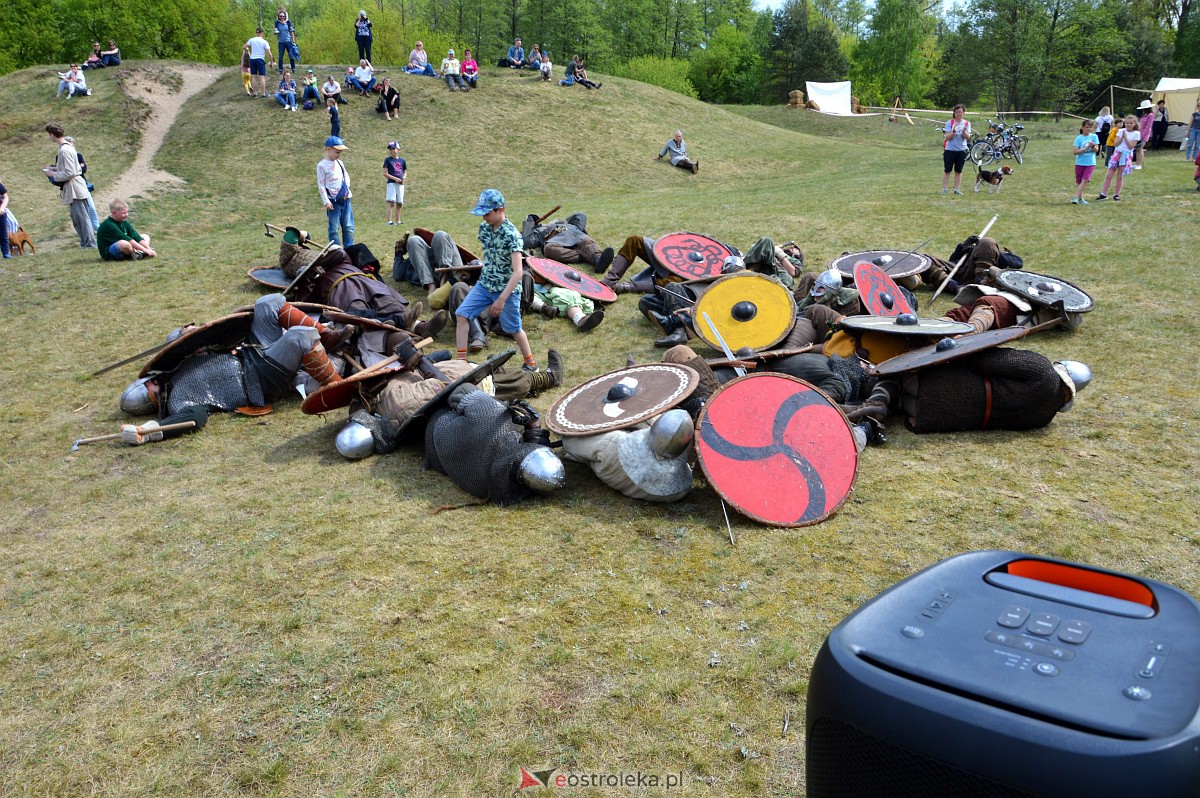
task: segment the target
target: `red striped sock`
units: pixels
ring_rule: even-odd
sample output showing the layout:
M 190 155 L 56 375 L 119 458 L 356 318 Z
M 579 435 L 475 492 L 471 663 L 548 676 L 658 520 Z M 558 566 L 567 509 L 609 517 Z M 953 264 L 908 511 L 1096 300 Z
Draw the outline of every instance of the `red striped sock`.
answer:
M 468 354 L 468 350 L 465 348 L 458 348 L 456 351 L 456 355 L 457 359 L 462 360 L 467 360 Z
M 524 357 L 524 361 L 525 365 L 535 369 L 537 365 L 536 360 L 532 353 Z

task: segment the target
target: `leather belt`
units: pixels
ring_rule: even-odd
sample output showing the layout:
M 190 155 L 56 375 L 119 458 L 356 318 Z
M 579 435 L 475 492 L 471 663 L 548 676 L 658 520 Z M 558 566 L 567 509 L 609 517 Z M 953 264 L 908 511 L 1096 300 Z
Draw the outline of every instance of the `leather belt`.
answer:
M 992 411 L 993 399 L 992 384 L 989 377 L 984 376 L 983 383 L 985 398 L 985 404 L 983 417 L 980 429 L 987 429 Z

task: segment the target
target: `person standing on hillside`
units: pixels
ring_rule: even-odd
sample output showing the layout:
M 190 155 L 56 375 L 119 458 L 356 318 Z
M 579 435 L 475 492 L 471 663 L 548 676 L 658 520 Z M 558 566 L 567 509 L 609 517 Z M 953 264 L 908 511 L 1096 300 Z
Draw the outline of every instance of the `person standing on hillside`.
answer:
M 13 257 L 10 252 L 8 233 L 8 220 L 7 211 L 9 200 L 7 190 L 4 185 L 0 182 L 0 255 L 5 259 L 9 259 Z
M 943 158 L 944 166 L 943 183 L 941 193 L 946 195 L 949 190 L 949 179 L 951 171 L 954 170 L 954 195 L 962 195 L 961 186 L 963 169 L 967 157 L 971 135 L 971 126 L 969 121 L 964 118 L 965 106 L 959 103 L 952 109 L 952 118 L 946 122 L 944 128 Z
M 689 159 L 681 130 L 676 130 L 670 140 L 664 145 L 657 157 L 658 161 L 669 155 L 670 163 L 674 166 L 691 171 L 694 174 L 698 172 L 699 160 L 693 161 Z
M 372 31 L 372 24 L 365 10 L 360 10 L 357 18 L 354 24 L 355 32 L 355 38 L 358 49 L 358 56 L 360 60 L 371 61 L 372 44 L 373 40 Z
M 43 172 L 54 182 L 61 185 L 61 193 L 62 203 L 68 206 L 72 224 L 79 237 L 81 249 L 91 249 L 96 247 L 96 240 L 88 209 L 90 193 L 80 167 L 77 153 L 73 145 L 65 140 L 65 130 L 56 123 L 48 123 L 44 129 L 58 147 L 55 164 L 44 168 Z
M 286 10 L 280 6 L 274 26 L 279 51 L 278 56 L 278 71 L 282 73 L 285 52 L 290 62 L 290 69 L 294 73 L 296 69 L 296 63 L 300 56 L 299 49 L 295 41 L 295 28 Z
M 263 97 L 268 97 L 266 81 L 266 64 L 272 59 L 270 45 L 262 36 L 264 29 L 257 27 L 255 36 L 248 40 L 245 46 L 249 49 L 250 61 L 250 70 L 252 81 L 258 84 L 258 93 Z
M 383 163 L 383 170 L 386 182 L 385 196 L 388 209 L 388 226 L 401 225 L 401 214 L 404 203 L 405 180 L 407 173 L 407 164 L 405 159 L 400 156 L 400 144 L 396 141 L 390 141 L 387 146 L 388 154 Z
M 317 163 L 316 171 L 319 193 L 327 214 L 328 226 L 328 239 L 345 248 L 353 246 L 354 222 L 351 201 L 352 195 L 348 173 L 340 159 L 342 154 L 347 148 L 340 137 L 330 135 L 325 142 L 325 154 L 323 159 Z

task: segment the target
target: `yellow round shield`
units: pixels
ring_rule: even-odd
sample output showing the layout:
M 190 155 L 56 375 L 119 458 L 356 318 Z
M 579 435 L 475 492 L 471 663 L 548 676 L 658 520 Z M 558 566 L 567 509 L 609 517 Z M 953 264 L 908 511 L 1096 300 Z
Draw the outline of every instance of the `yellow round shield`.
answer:
M 705 313 L 732 352 L 744 349 L 759 351 L 779 343 L 790 331 L 795 321 L 796 306 L 791 292 L 782 285 L 762 275 L 750 271 L 724 276 L 712 283 L 697 302 L 693 322 L 694 330 L 701 339 L 715 349 L 721 350 L 721 342 L 709 326 Z

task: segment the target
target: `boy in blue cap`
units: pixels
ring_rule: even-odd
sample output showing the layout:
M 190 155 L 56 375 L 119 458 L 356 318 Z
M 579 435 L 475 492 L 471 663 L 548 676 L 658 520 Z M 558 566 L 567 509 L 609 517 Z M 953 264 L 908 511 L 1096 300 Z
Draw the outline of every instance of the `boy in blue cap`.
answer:
M 502 331 L 513 336 L 524 361 L 524 369 L 535 372 L 537 367 L 526 335 L 522 328 L 520 309 L 523 240 L 517 228 L 506 219 L 504 196 L 496 189 L 485 189 L 480 195 L 477 204 L 469 213 L 484 218 L 479 228 L 478 238 L 482 245 L 484 263 L 478 280 L 456 311 L 456 336 L 457 358 L 467 359 L 469 321 L 486 311 L 499 320 Z
M 329 136 L 325 142 L 325 157 L 317 163 L 316 171 L 317 183 L 320 196 L 327 214 L 328 224 L 328 239 L 345 248 L 353 246 L 354 222 L 351 200 L 352 195 L 348 173 L 340 159 L 343 151 L 347 149 L 342 139 L 336 136 Z

